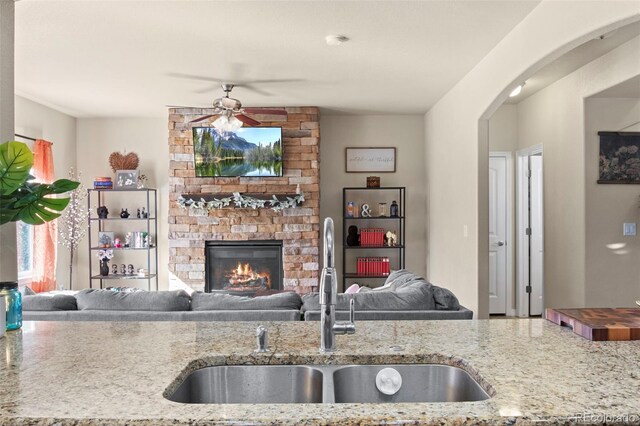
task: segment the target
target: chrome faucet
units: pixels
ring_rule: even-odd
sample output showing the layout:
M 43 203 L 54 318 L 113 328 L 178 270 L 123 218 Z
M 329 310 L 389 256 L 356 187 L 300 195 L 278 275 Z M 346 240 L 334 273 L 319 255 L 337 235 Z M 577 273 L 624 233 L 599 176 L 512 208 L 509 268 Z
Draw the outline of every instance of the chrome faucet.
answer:
M 328 352 L 332 352 L 336 350 L 335 339 L 335 334 L 355 334 L 354 313 L 354 302 L 353 297 L 350 301 L 350 321 L 345 323 L 336 323 L 335 318 L 335 312 L 337 295 L 337 274 L 335 269 L 334 250 L 334 227 L 333 220 L 329 217 L 324 220 L 324 246 L 323 267 L 320 280 L 321 333 L 320 352 L 324 353 Z

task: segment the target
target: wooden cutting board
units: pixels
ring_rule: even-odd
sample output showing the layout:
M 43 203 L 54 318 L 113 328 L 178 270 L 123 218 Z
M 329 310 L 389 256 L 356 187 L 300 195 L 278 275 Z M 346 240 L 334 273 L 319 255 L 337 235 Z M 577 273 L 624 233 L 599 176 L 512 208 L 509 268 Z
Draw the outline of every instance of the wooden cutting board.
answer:
M 613 341 L 640 340 L 640 309 L 636 308 L 595 308 L 573 309 L 555 309 L 547 308 L 545 315 L 547 320 L 562 326 L 568 326 L 577 334 L 587 339 L 595 341 Z

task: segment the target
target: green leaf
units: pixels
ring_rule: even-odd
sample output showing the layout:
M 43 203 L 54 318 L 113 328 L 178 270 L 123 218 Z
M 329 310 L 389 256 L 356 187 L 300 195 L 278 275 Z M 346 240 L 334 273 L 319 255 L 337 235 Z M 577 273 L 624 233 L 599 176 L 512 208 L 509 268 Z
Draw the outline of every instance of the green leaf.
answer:
M 70 200 L 69 198 L 60 199 L 50 198 L 40 198 L 19 209 L 17 216 L 17 219 L 32 225 L 39 225 L 55 219 L 59 217 L 61 212 L 66 208 Z
M 26 181 L 29 176 L 29 172 L 33 165 L 33 154 L 27 145 L 23 143 L 15 141 L 11 141 L 0 144 L 0 195 L 8 195 L 12 193 L 16 190 Z

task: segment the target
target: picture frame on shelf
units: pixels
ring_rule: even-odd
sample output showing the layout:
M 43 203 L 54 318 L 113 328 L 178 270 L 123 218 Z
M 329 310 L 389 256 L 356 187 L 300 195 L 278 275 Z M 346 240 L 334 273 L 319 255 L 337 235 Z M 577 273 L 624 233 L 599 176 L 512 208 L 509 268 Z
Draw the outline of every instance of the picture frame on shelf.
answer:
M 350 173 L 396 173 L 396 147 L 347 147 L 345 150 L 345 172 Z
M 100 248 L 113 248 L 114 246 L 115 232 L 101 231 L 99 232 L 98 233 L 98 244 Z
M 115 173 L 115 188 L 119 189 L 132 190 L 138 190 L 138 170 L 117 170 Z

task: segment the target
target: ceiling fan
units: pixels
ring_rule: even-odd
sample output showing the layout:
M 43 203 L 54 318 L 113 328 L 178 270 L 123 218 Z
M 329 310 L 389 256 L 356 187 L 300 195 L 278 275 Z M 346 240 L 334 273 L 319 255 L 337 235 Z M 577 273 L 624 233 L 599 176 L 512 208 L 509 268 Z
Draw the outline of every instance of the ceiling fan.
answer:
M 260 125 L 260 122 L 246 115 L 247 114 L 287 115 L 286 110 L 274 109 L 252 108 L 243 108 L 241 102 L 237 99 L 230 97 L 230 93 L 234 87 L 234 84 L 224 83 L 221 86 L 226 96 L 215 99 L 213 103 L 214 112 L 211 114 L 203 116 L 189 122 L 194 123 L 203 121 L 215 116 L 219 116 L 212 124 L 217 129 L 228 132 L 237 130 L 245 124 L 249 126 L 255 126 Z

